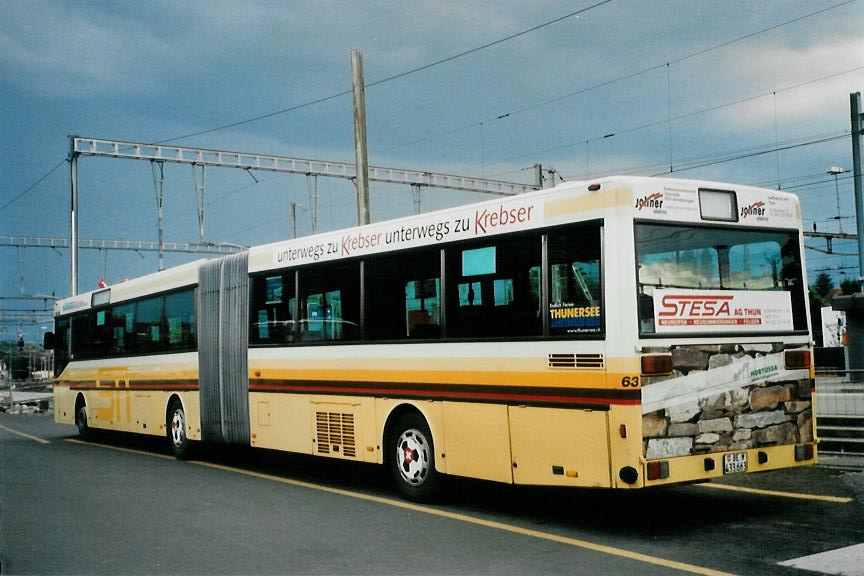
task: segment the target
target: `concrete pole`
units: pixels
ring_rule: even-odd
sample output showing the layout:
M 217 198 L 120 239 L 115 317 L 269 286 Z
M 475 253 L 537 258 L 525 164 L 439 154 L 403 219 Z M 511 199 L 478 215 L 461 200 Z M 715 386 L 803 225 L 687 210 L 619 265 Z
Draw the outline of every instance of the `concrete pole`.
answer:
M 855 201 L 858 242 L 859 276 L 859 283 L 864 279 L 864 192 L 862 192 L 862 163 L 861 150 L 862 126 L 864 122 L 861 111 L 861 94 L 859 92 L 850 94 L 851 124 L 852 147 L 853 159 L 852 167 L 854 187 L 854 197 Z M 864 289 L 864 283 L 861 288 Z
M 78 192 L 77 169 L 78 154 L 74 148 L 74 143 L 75 135 L 69 135 L 69 151 L 68 160 L 70 164 L 70 183 L 71 195 L 70 208 L 71 226 L 70 249 L 70 296 L 75 296 L 78 292 Z
M 351 50 L 353 94 L 354 135 L 356 163 L 356 182 L 358 198 L 358 225 L 364 225 L 370 223 L 369 204 L 367 143 L 366 130 L 365 87 L 362 53 L 358 50 Z

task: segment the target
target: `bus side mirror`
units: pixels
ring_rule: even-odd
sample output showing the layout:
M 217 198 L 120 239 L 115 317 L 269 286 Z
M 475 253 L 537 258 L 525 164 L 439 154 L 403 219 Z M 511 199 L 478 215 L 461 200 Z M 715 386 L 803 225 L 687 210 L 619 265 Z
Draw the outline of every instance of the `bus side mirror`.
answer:
M 46 350 L 53 350 L 54 348 L 55 340 L 54 336 L 55 336 L 53 332 L 46 332 L 43 337 L 43 348 Z

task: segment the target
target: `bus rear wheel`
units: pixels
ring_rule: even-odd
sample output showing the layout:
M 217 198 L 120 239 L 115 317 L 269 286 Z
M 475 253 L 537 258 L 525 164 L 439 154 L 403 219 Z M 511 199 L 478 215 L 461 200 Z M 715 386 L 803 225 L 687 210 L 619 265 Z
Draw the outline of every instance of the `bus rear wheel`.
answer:
M 187 425 L 184 410 L 182 404 L 179 400 L 174 400 L 169 407 L 166 425 L 168 439 L 170 443 L 171 449 L 175 457 L 182 460 L 188 458 L 191 452 L 191 442 L 187 435 Z
M 441 476 L 435 469 L 435 455 L 432 434 L 424 418 L 418 414 L 405 414 L 397 419 L 391 430 L 390 438 L 387 445 L 388 451 L 387 458 L 392 478 L 401 494 L 409 500 L 423 502 L 432 500 L 440 491 Z

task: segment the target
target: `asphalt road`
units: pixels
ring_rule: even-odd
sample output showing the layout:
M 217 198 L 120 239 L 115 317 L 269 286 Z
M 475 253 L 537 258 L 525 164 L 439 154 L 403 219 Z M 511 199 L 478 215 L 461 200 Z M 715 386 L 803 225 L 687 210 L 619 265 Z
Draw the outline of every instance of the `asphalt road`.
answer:
M 49 415 L 0 415 L 0 568 L 3 574 L 504 574 L 631 575 L 714 574 L 810 574 L 777 563 L 864 542 L 864 473 L 819 467 L 730 478 L 724 483 L 752 491 L 687 486 L 626 493 L 515 487 L 472 481 L 450 481 L 446 497 L 434 506 L 419 506 L 402 501 L 388 488 L 381 468 L 254 450 L 217 447 L 201 450 L 193 462 L 175 461 L 160 441 L 124 435 L 103 435 L 86 444 L 78 441 L 73 427 L 54 424 Z M 832 496 L 838 499 L 805 499 L 789 496 Z M 751 490 L 781 491 L 788 494 L 765 494 Z

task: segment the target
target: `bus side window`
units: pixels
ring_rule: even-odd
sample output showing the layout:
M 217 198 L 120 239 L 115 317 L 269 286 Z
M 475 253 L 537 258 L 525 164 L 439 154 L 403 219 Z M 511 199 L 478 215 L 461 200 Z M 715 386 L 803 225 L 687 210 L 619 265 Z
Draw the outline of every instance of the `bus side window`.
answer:
M 165 295 L 166 335 L 168 340 L 163 343 L 163 350 L 177 351 L 186 350 L 193 350 L 197 347 L 194 290 L 186 290 Z
M 358 262 L 327 264 L 303 269 L 300 273 L 299 293 L 300 297 L 300 340 L 307 341 L 356 340 L 360 338 L 360 278 Z
M 433 339 L 441 337 L 440 318 L 440 277 L 441 257 L 439 248 L 430 248 L 416 251 L 375 256 L 365 260 L 365 338 L 372 341 L 414 339 Z
M 539 274 L 542 251 L 540 234 L 525 234 L 498 239 L 492 242 L 487 239 L 471 242 L 447 250 L 447 337 L 468 338 L 542 336 L 542 321 L 540 314 Z
M 414 339 L 433 339 L 441 337 L 440 318 L 440 277 L 410 280 L 404 285 L 405 295 L 405 312 L 406 332 L 408 337 Z
M 71 359 L 76 360 L 83 360 L 91 357 L 89 346 L 90 338 L 90 328 L 89 315 L 86 311 L 71 316 Z
M 136 303 L 135 320 L 134 328 L 135 332 L 135 347 L 137 353 L 148 354 L 160 353 L 163 328 L 163 296 L 157 296 L 141 300 Z
M 119 356 L 135 353 L 135 334 L 134 330 L 135 322 L 135 304 L 132 303 L 116 305 L 112 310 L 113 338 L 112 354 Z
M 90 329 L 90 339 L 89 346 L 91 358 L 106 357 L 110 354 L 113 344 L 113 336 L 112 313 L 110 307 L 97 310 L 93 310 L 89 311 L 91 324 Z
M 601 278 L 600 227 L 596 225 L 584 225 L 571 227 L 549 235 L 548 244 L 549 274 L 549 330 L 551 335 L 600 334 L 603 329 L 603 308 Z
M 295 338 L 294 308 L 295 298 L 294 271 L 289 271 L 278 275 L 260 276 L 253 276 L 251 280 L 252 290 L 252 308 L 250 316 L 250 322 L 249 339 L 251 344 L 281 344 L 294 342 Z

